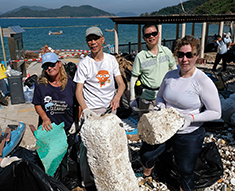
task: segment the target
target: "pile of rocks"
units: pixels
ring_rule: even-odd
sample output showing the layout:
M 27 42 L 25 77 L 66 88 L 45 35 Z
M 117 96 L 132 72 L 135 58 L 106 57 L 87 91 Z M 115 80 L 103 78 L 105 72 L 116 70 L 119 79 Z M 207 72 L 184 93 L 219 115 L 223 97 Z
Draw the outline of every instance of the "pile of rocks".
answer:
M 201 189 L 199 190 L 210 191 L 230 191 L 235 190 L 235 151 L 234 128 L 230 127 L 222 122 L 215 122 L 206 127 L 206 132 L 207 130 L 206 136 L 203 143 L 215 142 L 216 145 L 221 156 L 221 160 L 223 164 L 224 172 L 222 178 L 209 187 Z M 133 168 L 136 174 L 143 171 L 142 166 L 140 160 L 139 154 L 139 150 L 142 144 L 141 140 L 135 136 L 135 139 L 131 139 L 131 136 L 128 136 L 130 150 L 132 154 L 132 160 L 131 160 Z M 138 178 L 139 184 L 140 182 L 141 187 L 140 187 L 142 191 L 158 190 L 165 191 L 170 190 L 171 186 L 164 183 L 158 181 L 157 176 L 158 175 L 154 175 L 153 184 L 155 188 L 151 188 L 147 185 L 141 183 L 144 182 L 143 178 Z M 128 129 L 128 125 L 125 125 L 127 129 Z

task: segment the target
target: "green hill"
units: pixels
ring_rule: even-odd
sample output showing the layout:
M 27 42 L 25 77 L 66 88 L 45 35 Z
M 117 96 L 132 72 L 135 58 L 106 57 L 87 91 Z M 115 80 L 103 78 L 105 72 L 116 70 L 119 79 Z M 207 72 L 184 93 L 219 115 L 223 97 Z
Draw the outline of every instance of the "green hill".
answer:
M 195 9 L 195 12 L 198 14 L 228 14 L 235 13 L 235 1 L 233 0 L 209 0 L 203 4 Z
M 193 15 L 200 14 L 228 14 L 235 13 L 235 1 L 233 0 L 191 0 L 187 1 L 182 3 L 184 4 L 178 3 L 180 4 L 169 7 L 166 7 L 157 11 L 150 13 L 144 13 L 140 15 L 142 16 L 150 16 L 165 15 L 169 15 L 180 14 L 178 15 L 185 14 L 189 14 Z
M 41 11 L 33 10 L 29 8 L 23 8 L 17 11 L 13 12 L 7 13 L 0 15 L 0 17 L 88 17 L 107 16 L 113 16 L 113 14 L 111 14 L 102 10 L 98 9 L 88 5 L 83 5 L 78 7 L 64 6 L 58 9 L 50 9 L 45 11 Z

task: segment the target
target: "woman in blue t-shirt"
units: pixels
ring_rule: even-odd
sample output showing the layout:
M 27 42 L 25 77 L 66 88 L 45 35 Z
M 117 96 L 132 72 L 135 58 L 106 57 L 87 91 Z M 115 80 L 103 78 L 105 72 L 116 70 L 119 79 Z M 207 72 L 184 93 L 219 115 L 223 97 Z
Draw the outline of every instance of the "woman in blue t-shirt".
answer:
M 65 131 L 67 132 L 70 128 L 75 120 L 74 112 L 76 99 L 75 96 L 75 92 L 76 86 L 72 79 L 68 77 L 63 65 L 55 53 L 50 52 L 43 55 L 42 60 L 42 67 L 43 69 L 42 74 L 39 78 L 34 91 L 34 95 L 32 103 L 35 105 L 35 109 L 39 116 L 39 122 L 38 126 L 42 125 L 42 128 L 49 132 L 52 128 L 51 123 L 55 122 L 54 123 L 58 125 L 62 122 L 66 123 L 65 124 Z

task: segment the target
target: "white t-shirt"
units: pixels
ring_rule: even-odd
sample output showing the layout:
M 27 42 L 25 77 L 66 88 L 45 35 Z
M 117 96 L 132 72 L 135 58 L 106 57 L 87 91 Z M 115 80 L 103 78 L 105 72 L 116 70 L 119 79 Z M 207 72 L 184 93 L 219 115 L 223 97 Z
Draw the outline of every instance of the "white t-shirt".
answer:
M 116 76 L 120 75 L 119 65 L 115 57 L 109 54 L 105 53 L 104 54 L 104 58 L 103 60 L 98 62 L 93 59 L 90 54 L 83 59 L 78 63 L 78 68 L 74 77 L 74 82 L 84 84 L 83 90 L 83 94 L 85 102 L 88 108 L 92 109 L 103 108 L 107 108 L 110 104 L 110 103 L 114 96 L 115 92 L 115 82 L 114 80 Z
M 188 133 L 192 132 L 201 126 L 203 122 L 218 119 L 221 117 L 221 106 L 218 92 L 216 87 L 210 78 L 204 73 L 200 70 L 196 68 L 194 74 L 190 77 L 186 78 L 182 78 L 179 74 L 180 69 L 175 70 L 168 72 L 164 78 L 159 90 L 158 95 L 157 93 L 156 104 L 161 102 L 165 103 L 167 108 L 173 107 L 177 109 L 180 113 L 185 114 L 194 114 L 194 122 L 188 127 L 184 131 L 176 132 L 181 134 Z M 206 110 L 201 113 L 201 109 L 204 104 Z

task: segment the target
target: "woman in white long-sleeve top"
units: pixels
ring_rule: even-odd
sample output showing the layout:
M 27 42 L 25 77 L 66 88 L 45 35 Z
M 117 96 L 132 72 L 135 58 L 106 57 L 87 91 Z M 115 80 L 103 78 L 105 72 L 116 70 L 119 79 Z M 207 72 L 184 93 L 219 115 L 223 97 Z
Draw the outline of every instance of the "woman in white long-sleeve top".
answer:
M 195 65 L 200 53 L 200 41 L 192 36 L 186 36 L 178 41 L 175 50 L 175 54 L 178 58 L 179 69 L 168 72 L 165 76 L 158 92 L 156 100 L 157 105 L 168 108 L 172 107 L 177 109 L 185 119 L 185 124 L 172 138 L 165 143 L 152 146 L 144 142 L 140 152 L 142 161 L 144 166 L 144 175 L 147 176 L 151 174 L 151 170 L 153 169 L 155 160 L 166 148 L 166 144 L 170 143 L 172 147 L 175 161 L 181 175 L 181 189 L 185 191 L 190 191 L 194 189 L 194 170 L 197 159 L 200 153 L 205 135 L 205 130 L 202 126 L 203 122 L 215 120 L 221 118 L 221 107 L 218 92 L 212 80 L 204 73 L 201 70 L 197 69 Z M 201 109 L 205 106 L 205 110 Z

